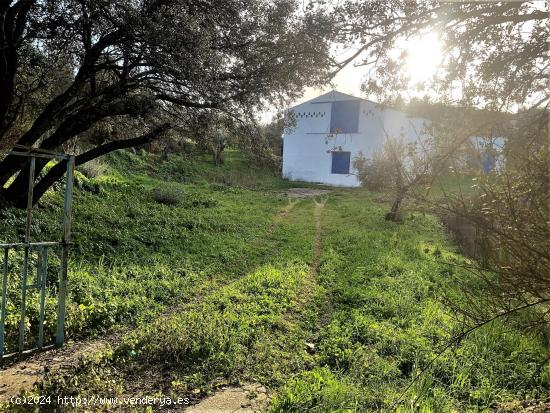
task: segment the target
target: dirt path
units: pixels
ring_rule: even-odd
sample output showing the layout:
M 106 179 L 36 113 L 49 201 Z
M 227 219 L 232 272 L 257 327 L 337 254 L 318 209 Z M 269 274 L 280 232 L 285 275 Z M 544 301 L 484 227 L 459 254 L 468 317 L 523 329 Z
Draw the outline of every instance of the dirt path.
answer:
M 121 332 L 112 333 L 99 339 L 86 340 L 78 342 L 70 343 L 61 348 L 36 353 L 24 356 L 20 359 L 6 360 L 4 365 L 0 366 L 0 402 L 4 402 L 26 390 L 31 390 L 35 384 L 41 380 L 47 372 L 64 371 L 75 367 L 81 362 L 83 355 L 107 349 L 112 344 L 116 343 L 125 331 Z M 300 199 L 293 200 L 289 198 L 289 203 L 280 210 L 274 217 L 271 223 L 264 233 L 253 242 L 254 248 L 263 245 L 271 234 L 281 223 L 284 219 L 300 201 Z M 203 291 L 181 306 L 173 306 L 162 316 L 168 316 L 176 311 L 182 311 L 185 307 L 199 302 L 209 291 Z M 213 285 L 211 289 L 217 289 L 237 281 L 238 279 L 227 282 Z
M 261 245 L 266 242 L 267 239 L 291 211 L 300 201 L 300 199 L 293 200 L 289 197 L 288 201 L 289 201 L 287 205 L 280 210 L 278 214 L 276 214 L 270 225 L 267 229 L 262 236 L 255 240 L 256 241 L 252 244 L 257 247 Z
M 247 383 L 240 386 L 230 387 L 221 390 L 194 405 L 184 409 L 185 413 L 251 413 L 264 411 L 270 402 L 270 397 L 266 389 L 261 384 L 255 383 Z M 289 320 L 297 317 L 299 310 L 305 306 L 311 299 L 313 293 L 320 264 L 321 250 L 322 211 L 328 198 L 323 198 L 321 201 L 313 200 L 315 205 L 314 212 L 315 233 L 313 241 L 313 258 L 303 284 L 296 307 L 284 317 Z M 298 201 L 289 204 L 290 209 Z
M 317 276 L 319 274 L 320 258 L 322 249 L 321 246 L 321 215 L 322 209 L 326 205 L 327 197 L 319 203 L 315 199 L 316 207 L 315 211 L 316 217 L 316 229 L 315 252 L 315 272 Z M 320 320 L 319 325 L 317 329 L 319 333 L 329 322 L 332 318 L 333 311 L 332 298 L 325 301 L 326 307 Z M 318 340 L 318 334 L 313 338 L 316 343 Z
M 299 295 L 297 306 L 288 314 L 288 318 L 291 319 L 295 317 L 299 312 L 311 299 L 317 283 L 317 278 L 319 270 L 322 247 L 321 249 L 321 242 L 322 220 L 321 218 L 323 209 L 328 198 L 324 198 L 317 202 L 317 199 L 312 199 L 315 205 L 313 213 L 314 217 L 315 233 L 313 241 L 313 251 L 312 260 L 309 266 L 308 272 L 304 280 L 302 288 Z
M 311 266 L 311 270 L 317 274 L 319 270 L 320 259 L 321 253 L 321 233 L 322 227 L 321 214 L 324 207 L 326 203 L 328 198 L 324 197 L 319 203 L 315 198 L 314 201 L 315 205 L 314 214 L 316 230 L 315 234 L 314 245 L 314 257 L 313 262 Z
M 267 405 L 269 401 L 267 390 L 259 384 L 246 384 L 239 387 L 230 387 L 223 389 L 211 396 L 206 398 L 199 403 L 190 407 L 185 410 L 186 413 L 250 413 L 262 411 Z
M 71 343 L 62 348 L 32 354 L 21 359 L 8 362 L 0 368 L 0 402 L 4 402 L 26 390 L 31 390 L 35 384 L 41 380 L 45 374 L 55 371 L 69 371 L 80 363 L 84 355 L 107 349 L 111 345 L 117 342 L 124 333 L 120 331 L 101 338 Z M 208 412 L 247 412 L 258 411 L 261 407 L 266 405 L 268 400 L 266 388 L 257 384 L 246 384 L 240 387 L 228 387 L 207 398 L 186 410 L 193 413 Z M 301 296 L 299 306 L 304 305 L 308 298 L 311 284 L 318 269 L 321 249 L 321 212 L 326 200 L 319 202 L 314 199 L 315 205 L 314 213 L 316 230 L 313 246 L 313 258 L 308 276 L 304 286 L 304 292 Z M 300 202 L 301 198 L 315 196 L 319 193 L 315 191 L 306 194 L 299 191 L 299 196 L 289 196 L 289 203 L 278 212 L 265 232 L 252 243 L 256 247 L 261 246 L 294 208 Z M 209 291 L 203 291 L 182 306 L 175 307 L 179 311 L 184 310 L 186 306 L 200 301 Z M 238 280 L 233 280 L 214 285 L 215 289 L 228 285 Z M 175 312 L 173 307 L 169 313 Z M 214 407 L 219 405 L 220 409 Z
M 248 273 L 248 269 L 242 272 L 239 276 L 230 280 L 225 280 L 221 282 L 213 284 L 209 289 L 195 296 L 183 304 L 174 306 L 164 313 L 163 316 L 167 317 L 177 312 L 185 311 L 185 309 L 200 302 L 204 297 L 213 291 L 236 283 L 244 276 Z M 280 210 L 274 217 L 271 223 L 261 236 L 254 240 L 251 245 L 255 248 L 261 247 L 266 243 L 268 238 L 283 221 L 299 202 L 299 199 L 292 201 L 289 197 L 289 203 Z
M 51 371 L 69 370 L 77 366 L 84 354 L 90 354 L 106 348 L 117 339 L 118 335 L 113 334 L 107 338 L 97 339 L 67 344 L 64 347 L 33 354 L 21 360 L 16 360 L 3 366 L 0 372 L 0 402 L 9 401 L 11 397 L 18 395 L 22 390 L 31 390 L 35 383 L 42 379 L 45 374 Z
M 330 190 L 319 189 L 305 188 L 291 188 L 285 191 L 285 195 L 291 198 L 303 198 L 321 196 L 325 195 L 331 192 Z

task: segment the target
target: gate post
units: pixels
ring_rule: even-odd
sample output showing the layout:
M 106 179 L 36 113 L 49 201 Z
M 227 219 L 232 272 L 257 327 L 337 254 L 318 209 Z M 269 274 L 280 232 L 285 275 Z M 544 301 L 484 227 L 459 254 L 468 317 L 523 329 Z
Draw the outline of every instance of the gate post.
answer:
M 73 179 L 75 160 L 75 155 L 70 155 L 67 160 L 65 197 L 64 195 L 63 230 L 61 266 L 59 284 L 59 289 L 56 332 L 56 346 L 62 346 L 64 343 L 64 329 L 66 310 L 67 276 L 68 260 L 69 250 L 71 241 L 71 225 L 72 203 Z

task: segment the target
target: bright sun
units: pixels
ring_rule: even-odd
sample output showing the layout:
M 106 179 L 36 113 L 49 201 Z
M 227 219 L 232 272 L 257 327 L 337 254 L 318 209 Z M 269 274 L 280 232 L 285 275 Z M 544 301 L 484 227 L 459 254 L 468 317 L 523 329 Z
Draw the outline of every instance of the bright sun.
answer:
M 413 86 L 431 79 L 436 72 L 439 65 L 442 59 L 442 50 L 441 43 L 436 33 L 429 33 L 424 35 L 412 38 L 405 43 L 404 48 L 408 54 L 405 65 L 407 73 L 410 79 L 410 85 Z

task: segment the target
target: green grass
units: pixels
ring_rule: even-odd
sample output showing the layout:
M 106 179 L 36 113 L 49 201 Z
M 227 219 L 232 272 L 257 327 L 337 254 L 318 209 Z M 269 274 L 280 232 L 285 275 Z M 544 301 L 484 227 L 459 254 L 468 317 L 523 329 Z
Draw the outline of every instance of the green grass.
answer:
M 331 292 L 334 309 L 331 320 L 321 332 L 316 356 L 319 367 L 328 366 L 339 380 L 335 386 L 349 386 L 348 399 L 339 407 L 353 411 L 374 411 L 398 408 L 404 411 L 445 411 L 484 410 L 501 401 L 516 397 L 536 398 L 548 394 L 548 373 L 537 376 L 537 369 L 548 355 L 548 348 L 534 335 L 525 335 L 505 327 L 497 321 L 464 340 L 460 347 L 451 349 L 437 358 L 433 366 L 403 398 L 406 403 L 393 405 L 413 377 L 433 360 L 451 337 L 460 332 L 460 327 L 442 303 L 443 291 L 455 288 L 453 280 L 466 275 L 445 262 L 464 259 L 458 256 L 436 220 L 422 214 L 409 214 L 403 224 L 384 221 L 384 208 L 372 206 L 366 193 L 358 191 L 331 196 L 325 212 L 323 251 L 320 280 Z M 289 403 L 279 395 L 277 403 Z M 358 395 L 355 388 L 368 389 Z
M 239 186 L 208 182 L 200 175 L 192 182 L 181 179 L 197 170 L 218 173 L 204 161 L 195 162 L 181 158 L 171 159 L 157 167 L 165 173 L 155 176 L 158 158 L 150 154 L 146 164 L 142 157 L 127 152 L 113 157 L 109 174 L 90 181 L 78 173 L 73 212 L 73 246 L 69 274 L 70 292 L 67 325 L 69 338 L 92 334 L 118 324 L 123 320 L 132 322 L 155 315 L 167 304 L 192 295 L 206 287 L 213 278 L 215 283 L 238 275 L 254 263 L 258 250 L 251 251 L 251 242 L 265 231 L 275 213 L 288 202 L 279 194 L 280 184 L 259 195 L 256 191 Z M 55 240 L 60 238 L 61 228 L 62 200 L 60 192 L 50 192 L 33 214 L 34 222 L 31 235 L 32 240 Z M 7 332 L 7 351 L 14 351 L 17 331 L 22 254 L 10 250 Z M 55 328 L 55 304 L 60 250 L 51 250 L 49 256 L 46 337 L 52 341 Z M 17 210 L 2 211 L 0 230 L 3 242 L 20 241 L 24 230 L 25 212 Z M 38 293 L 30 290 L 28 299 L 27 333 L 30 347 L 35 343 L 38 315 Z M 155 194 L 160 189 L 173 193 L 178 199 L 178 205 L 166 205 L 157 201 Z M 274 179 L 273 174 L 263 171 L 264 176 Z
M 106 175 L 90 180 L 80 176 L 74 202 L 74 240 L 69 277 L 70 289 L 67 327 L 70 338 L 81 339 L 114 329 L 119 337 L 111 348 L 90 355 L 68 376 L 52 374 L 36 390 L 42 395 L 164 395 L 200 398 L 224 384 L 254 381 L 265 385 L 273 397 L 269 409 L 273 412 L 322 412 L 417 411 L 427 412 L 484 411 L 506 400 L 543 397 L 550 394 L 550 368 L 542 363 L 550 354 L 549 345 L 533 333 L 522 333 L 496 320 L 438 356 L 439 352 L 462 327 L 443 302 L 444 296 L 461 296 L 456 281 L 468 275 L 449 263 L 464 262 L 434 216 L 409 212 L 402 223 L 387 222 L 383 218 L 387 207 L 366 191 L 334 189 L 321 213 L 321 251 L 318 275 L 313 273 L 315 226 L 313 199 L 302 199 L 291 206 L 281 191 L 292 186 L 306 186 L 281 180 L 268 171 L 250 169 L 240 154 L 230 151 L 223 167 L 216 170 L 203 158 L 192 159 L 176 156 L 164 161 L 153 155 L 123 152 L 110 158 Z M 58 230 L 61 195 L 52 191 L 35 215 L 34 237 L 49 240 Z M 52 339 L 58 258 L 51 254 L 47 329 Z M 18 237 L 24 214 L 5 210 L 1 223 L 5 239 Z M 21 257 L 12 255 L 9 328 L 13 329 L 17 322 L 16 273 Z M 36 331 L 36 296 L 30 297 L 28 333 Z M 405 394 L 406 387 L 427 365 L 431 366 Z
M 437 200 L 446 197 L 470 196 L 475 191 L 474 186 L 476 184 L 474 175 L 464 175 L 450 174 L 437 178 L 432 184 L 428 196 L 429 199 Z

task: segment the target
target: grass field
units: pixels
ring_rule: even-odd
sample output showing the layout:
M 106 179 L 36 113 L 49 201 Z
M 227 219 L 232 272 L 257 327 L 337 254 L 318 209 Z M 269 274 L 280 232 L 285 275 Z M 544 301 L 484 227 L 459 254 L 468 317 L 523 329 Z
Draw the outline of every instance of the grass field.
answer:
M 460 294 L 454 281 L 467 275 L 450 263 L 463 261 L 434 216 L 410 212 L 401 224 L 383 220 L 387 206 L 363 189 L 335 189 L 325 197 L 290 200 L 281 193 L 284 189 L 305 184 L 284 182 L 268 172 L 250 169 L 237 153 L 231 153 L 222 169 L 211 168 L 205 160 L 173 157 L 164 162 L 150 154 L 122 153 L 110 158 L 107 172 L 91 180 L 79 175 L 74 201 L 74 242 L 69 275 L 70 290 L 67 331 L 72 340 L 85 340 L 95 336 L 116 338 L 109 347 L 90 354 L 69 375 L 50 373 L 34 392 L 43 395 L 155 395 L 184 396 L 196 401 L 223 385 L 256 382 L 267 387 L 271 400 L 266 409 L 272 412 L 320 412 L 419 411 L 426 412 L 485 411 L 507 400 L 542 398 L 550 394 L 549 346 L 542 337 L 519 332 L 496 320 L 439 355 L 450 339 L 462 329 L 442 300 L 444 294 Z M 56 236 L 60 212 L 60 194 L 50 193 L 35 214 L 34 238 L 45 240 Z M 17 322 L 17 268 L 19 256 L 12 257 L 8 340 L 13 347 Z M 17 239 L 25 219 L 22 211 L 3 211 L 0 224 L 4 241 Z M 58 259 L 53 253 L 50 260 L 47 332 L 52 339 Z M 27 330 L 30 337 L 36 329 L 38 296 L 30 295 Z M 427 366 L 425 373 L 413 380 Z

